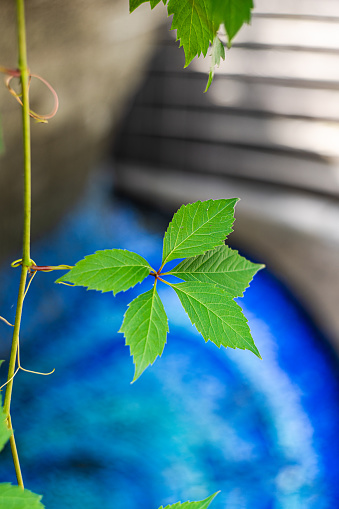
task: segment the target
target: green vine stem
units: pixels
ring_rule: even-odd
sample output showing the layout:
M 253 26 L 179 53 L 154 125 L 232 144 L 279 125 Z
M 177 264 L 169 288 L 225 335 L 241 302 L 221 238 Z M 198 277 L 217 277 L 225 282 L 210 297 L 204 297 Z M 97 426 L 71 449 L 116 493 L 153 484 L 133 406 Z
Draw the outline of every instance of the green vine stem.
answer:
M 4 411 L 7 417 L 8 428 L 12 431 L 10 442 L 14 465 L 18 483 L 19 486 L 24 487 L 17 450 L 14 437 L 10 413 L 10 409 L 15 368 L 16 363 L 21 321 L 22 313 L 28 270 L 32 263 L 30 257 L 31 203 L 31 153 L 30 130 L 29 103 L 29 73 L 27 63 L 26 30 L 25 21 L 25 9 L 24 0 L 16 0 L 18 37 L 18 66 L 20 74 L 22 97 L 22 120 L 23 142 L 24 164 L 24 209 L 23 232 L 23 250 L 21 266 L 21 275 L 19 287 L 12 343 L 7 381 L 8 380 L 4 402 Z
M 29 79 L 29 73 L 27 63 L 26 30 L 25 21 L 24 0 L 17 0 L 17 14 L 18 36 L 18 47 L 19 53 L 18 66 L 21 76 L 22 98 L 22 116 L 23 138 L 24 164 L 24 217 L 23 240 L 23 248 L 22 267 L 27 269 L 31 264 L 30 255 L 30 239 L 31 217 L 31 145 L 30 134 Z

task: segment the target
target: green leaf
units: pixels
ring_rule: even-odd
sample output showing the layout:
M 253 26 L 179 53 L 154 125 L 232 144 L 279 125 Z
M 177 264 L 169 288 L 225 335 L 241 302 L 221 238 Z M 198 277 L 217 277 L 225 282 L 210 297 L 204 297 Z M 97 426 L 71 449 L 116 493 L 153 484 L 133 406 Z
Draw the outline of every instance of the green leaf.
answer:
M 226 32 L 228 36 L 228 47 L 230 47 L 232 40 L 244 23 L 250 23 L 251 17 L 251 10 L 254 7 L 253 0 L 214 0 L 213 7 L 214 5 L 214 12 L 218 20 L 225 25 Z
M 206 87 L 204 92 L 206 93 L 212 83 L 215 71 L 215 66 L 220 66 L 220 61 L 221 59 L 225 60 L 225 50 L 223 44 L 220 40 L 218 36 L 217 35 L 214 39 L 211 52 L 211 59 L 209 77 Z
M 12 433 L 7 427 L 6 420 L 6 415 L 3 410 L 2 406 L 1 405 L 0 416 L 1 414 L 0 421 L 0 451 L 2 450 L 9 439 Z M 5 361 L 0 361 L 0 366 L 3 362 Z
M 2 450 L 9 439 L 12 433 L 7 427 L 6 422 L 6 416 L 2 410 L 1 415 L 0 434 L 0 451 Z
M 14 486 L 9 483 L 0 483 L 0 509 L 44 509 L 45 506 L 40 502 L 42 496 L 33 493 L 27 489 L 23 490 L 20 486 Z
M 124 317 L 123 323 L 119 332 L 123 332 L 126 339 L 126 345 L 130 346 L 130 352 L 133 357 L 133 361 L 135 365 L 135 373 L 132 383 L 137 379 L 148 366 L 154 362 L 157 356 L 161 356 L 166 342 L 167 332 L 169 331 L 167 317 L 161 300 L 155 286 L 147 292 L 140 295 L 130 303 Z
M 145 279 L 153 269 L 144 258 L 137 254 L 126 250 L 116 249 L 99 251 L 94 254 L 87 256 L 76 264 L 69 272 L 57 280 L 56 283 L 65 282 L 73 283 L 76 286 L 84 286 L 89 289 L 98 290 L 104 292 L 112 291 L 114 295 L 121 291 L 125 291 Z
M 171 260 L 199 255 L 223 243 L 228 234 L 232 232 L 232 227 L 234 220 L 234 207 L 238 199 L 227 199 L 199 201 L 192 204 L 184 205 L 175 213 L 172 220 L 169 225 L 164 237 L 163 250 L 163 265 Z
M 186 68 L 195 56 L 206 55 L 210 44 L 213 40 L 217 29 L 213 20 L 212 13 L 212 4 L 211 0 L 169 0 L 168 5 L 168 15 L 173 15 L 172 28 L 177 30 L 177 40 L 180 40 L 180 46 L 183 46 L 185 54 L 185 66 Z
M 181 302 L 191 321 L 202 335 L 207 343 L 209 339 L 219 347 L 221 346 L 234 348 L 247 349 L 251 351 L 260 358 L 260 354 L 253 341 L 247 321 L 240 307 L 227 293 L 224 289 L 210 284 L 197 282 L 186 282 L 188 283 L 170 284 L 176 292 Z
M 6 415 L 3 410 L 2 403 L 2 399 L 0 394 L 0 451 L 2 450 L 9 439 L 12 433 L 13 432 L 8 429 L 6 422 Z M 3 364 L 4 360 L 0 360 L 0 366 Z
M 196 281 L 221 286 L 231 297 L 241 297 L 256 273 L 265 266 L 254 263 L 239 255 L 237 251 L 232 249 L 225 245 L 217 247 L 213 250 L 208 251 L 203 255 L 185 259 L 168 273 L 186 281 Z
M 138 7 L 143 3 L 147 2 L 149 1 L 150 3 L 151 9 L 152 9 L 161 2 L 161 0 L 130 0 L 129 3 L 129 9 L 131 14 L 137 7 Z M 164 4 L 166 4 L 166 0 L 162 0 Z
M 162 506 L 158 509 L 207 509 L 210 504 L 219 492 L 217 492 L 203 500 L 199 501 L 194 501 L 192 502 L 188 501 L 183 503 L 179 502 L 171 505 L 168 505 L 164 508 Z

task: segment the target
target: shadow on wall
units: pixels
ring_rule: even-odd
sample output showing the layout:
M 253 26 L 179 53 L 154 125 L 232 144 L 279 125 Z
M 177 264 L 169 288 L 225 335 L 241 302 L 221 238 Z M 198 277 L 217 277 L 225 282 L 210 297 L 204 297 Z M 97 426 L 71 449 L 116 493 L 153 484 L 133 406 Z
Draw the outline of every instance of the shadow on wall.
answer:
M 28 50 L 29 67 L 32 73 L 39 74 L 51 83 L 59 95 L 60 105 L 58 113 L 48 126 L 32 123 L 33 191 L 33 236 L 42 235 L 68 210 L 83 190 L 89 171 L 106 150 L 107 140 L 121 115 L 123 106 L 138 85 L 147 62 L 154 49 L 157 31 L 162 16 L 160 12 L 151 14 L 148 5 L 143 5 L 131 16 L 128 11 L 128 0 L 101 0 L 94 2 L 87 0 L 57 1 L 48 5 L 48 10 L 40 0 L 31 0 L 26 7 Z M 0 261 L 9 256 L 19 256 L 21 250 L 20 243 L 22 214 L 22 165 L 20 124 L 21 112 L 16 102 L 8 93 L 4 84 L 0 84 L 0 110 L 6 152 L 0 159 Z M 15 5 L 11 0 L 2 0 L 0 4 L 0 65 L 14 69 L 17 64 L 16 18 Z M 43 113 L 49 112 L 53 105 L 51 95 L 33 79 L 31 87 L 31 101 L 34 110 Z
M 116 191 L 173 212 L 181 203 L 202 199 L 239 196 L 236 228 L 229 241 L 250 253 L 280 276 L 312 315 L 315 321 L 339 349 L 339 317 L 337 310 L 339 279 L 339 164 L 339 51 L 339 7 L 334 1 L 327 0 L 319 7 L 310 2 L 299 3 L 258 0 L 251 26 L 242 30 L 216 75 L 215 80 L 207 94 L 203 94 L 207 79 L 208 62 L 196 59 L 188 69 L 183 69 L 185 59 L 173 39 L 164 30 L 161 46 L 149 69 L 148 75 L 123 123 L 114 150 Z

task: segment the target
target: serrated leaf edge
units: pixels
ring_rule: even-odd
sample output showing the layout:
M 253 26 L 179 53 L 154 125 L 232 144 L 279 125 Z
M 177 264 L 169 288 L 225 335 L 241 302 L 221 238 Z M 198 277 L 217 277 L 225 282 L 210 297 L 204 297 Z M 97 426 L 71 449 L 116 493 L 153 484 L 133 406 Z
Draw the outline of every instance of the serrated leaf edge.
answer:
M 164 241 L 167 234 L 171 226 L 176 215 L 180 213 L 181 210 L 193 205 L 199 204 L 199 207 L 203 203 L 210 203 L 220 201 L 226 199 L 221 199 L 215 200 L 211 199 L 209 200 L 205 200 L 203 201 L 199 200 L 193 203 L 183 204 L 173 216 L 168 226 L 164 235 L 163 246 L 163 252 L 164 250 Z M 171 258 L 172 253 L 176 250 L 180 244 L 173 249 L 168 253 L 166 257 L 162 256 L 162 266 L 176 258 Z M 233 216 L 233 222 L 231 227 L 230 225 L 230 233 L 226 234 L 224 239 L 215 244 L 214 248 L 223 244 L 225 239 L 234 231 L 232 227 L 235 220 Z M 229 199 L 228 198 L 230 206 L 232 201 L 234 202 L 233 211 L 240 198 L 233 198 Z M 206 221 L 199 226 L 199 230 L 200 229 L 213 219 L 220 211 L 218 213 L 211 217 Z M 182 244 L 187 241 L 188 238 L 196 234 L 196 230 L 193 232 L 180 243 Z M 204 254 L 212 249 L 207 249 L 201 254 Z M 179 226 L 178 230 L 177 237 L 181 228 Z M 182 258 L 178 254 L 177 258 Z
M 243 313 L 242 309 L 236 301 L 226 293 L 226 291 L 221 288 L 217 285 L 207 283 L 203 283 L 197 282 L 196 284 L 200 285 L 204 285 L 208 286 L 212 288 L 217 288 L 225 292 L 225 300 L 233 302 L 240 310 L 245 320 L 248 326 L 248 319 Z M 253 345 L 249 344 L 247 340 L 243 338 L 243 341 L 251 347 L 249 348 L 242 348 L 238 346 L 233 347 L 230 345 L 226 346 L 233 349 L 237 349 L 248 350 L 255 354 L 258 358 L 262 360 L 262 358 L 258 349 L 253 340 Z M 219 346 L 209 337 L 205 338 L 202 332 L 199 330 L 195 321 L 192 321 L 188 313 L 184 307 L 184 309 L 189 318 L 191 322 L 202 336 L 204 338 L 205 342 L 210 341 L 214 344 L 219 348 L 224 345 L 220 344 Z M 177 288 L 182 285 L 187 284 L 194 283 L 196 282 L 186 282 L 184 283 L 168 283 L 175 291 L 175 287 Z M 227 323 L 227 326 L 232 329 L 235 334 L 239 336 L 239 332 L 236 331 L 231 325 Z M 213 310 L 208 310 L 214 315 L 215 315 L 217 319 L 222 320 Z M 201 302 L 194 297 L 186 295 L 189 297 L 201 304 Z M 256 351 L 253 350 L 253 346 Z

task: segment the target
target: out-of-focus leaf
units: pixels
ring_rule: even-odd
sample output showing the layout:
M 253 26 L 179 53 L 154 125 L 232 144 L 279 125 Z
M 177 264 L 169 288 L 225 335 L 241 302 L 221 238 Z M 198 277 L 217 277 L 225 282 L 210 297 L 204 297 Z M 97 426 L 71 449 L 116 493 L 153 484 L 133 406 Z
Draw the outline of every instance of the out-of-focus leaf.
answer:
M 219 492 L 217 492 L 203 500 L 199 501 L 194 501 L 192 502 L 188 501 L 183 503 L 179 502 L 171 505 L 168 505 L 164 508 L 162 506 L 158 509 L 207 509 L 210 504 Z
M 203 92 L 207 92 L 213 80 L 216 65 L 218 68 L 220 65 L 220 61 L 225 59 L 225 51 L 223 43 L 222 43 L 217 35 L 216 35 L 214 39 L 211 52 L 211 56 L 210 69 L 209 76 L 205 91 Z
M 42 496 L 34 493 L 26 489 L 23 490 L 21 487 L 12 485 L 9 483 L 0 483 L 0 509 L 44 509 L 45 507 L 41 502 Z

